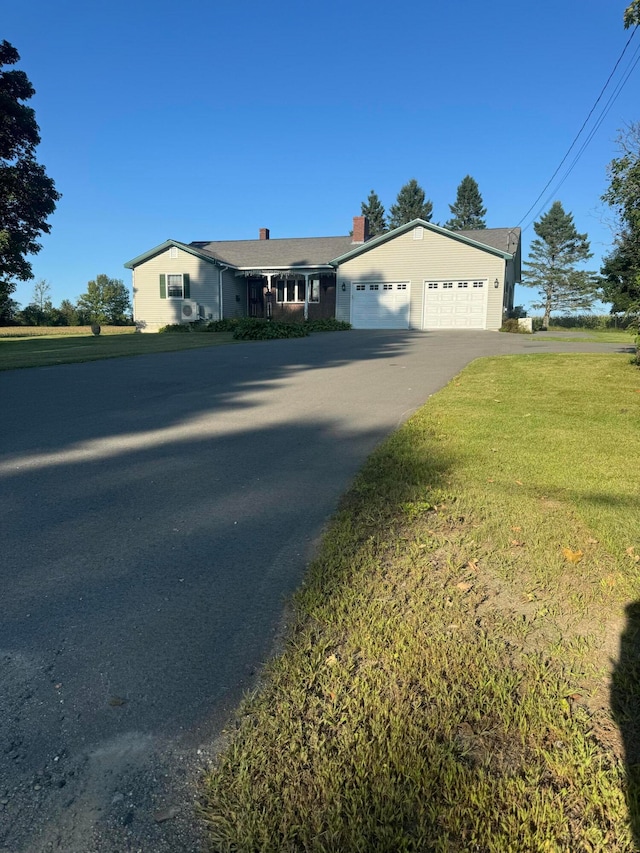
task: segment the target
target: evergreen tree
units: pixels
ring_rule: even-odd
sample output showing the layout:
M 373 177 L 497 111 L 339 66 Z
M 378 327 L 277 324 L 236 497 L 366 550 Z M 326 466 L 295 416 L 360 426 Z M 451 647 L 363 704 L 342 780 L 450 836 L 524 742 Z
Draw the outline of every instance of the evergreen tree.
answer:
M 118 325 L 126 324 L 130 320 L 131 306 L 129 294 L 122 280 L 109 278 L 106 274 L 99 274 L 95 280 L 88 281 L 87 292 L 79 297 L 77 304 L 78 314 L 86 316 L 90 323 Z
M 385 209 L 375 191 L 371 190 L 366 202 L 361 202 L 361 214 L 368 217 L 369 225 L 369 236 L 373 237 L 386 232 L 387 230 Z
M 443 227 L 453 230 L 470 230 L 487 228 L 484 218 L 486 212 L 477 182 L 469 174 L 463 178 L 457 190 L 457 197 L 454 205 L 449 205 L 452 217 Z
M 597 295 L 594 273 L 575 269 L 577 264 L 591 257 L 590 246 L 587 235 L 578 233 L 575 227 L 572 214 L 565 212 L 560 201 L 555 201 L 551 208 L 533 227 L 539 238 L 532 241 L 530 249 L 530 260 L 524 264 L 523 283 L 527 286 L 537 288 L 540 299 L 533 307 L 544 311 L 543 324 L 547 328 L 553 311 L 589 310 Z
M 51 231 L 46 219 L 55 210 L 56 202 L 60 197 L 53 182 L 46 174 L 44 168 L 35 161 L 35 149 L 40 140 L 39 129 L 32 109 L 23 103 L 31 98 L 35 92 L 25 73 L 17 70 L 3 71 L 2 67 L 14 65 L 20 58 L 16 49 L 4 39 L 0 44 L 0 300 L 7 304 L 6 300 L 16 287 L 14 279 L 25 281 L 32 277 L 32 268 L 25 256 L 38 252 L 41 247 L 37 241 L 38 235 Z
M 425 192 L 415 179 L 411 179 L 399 191 L 395 204 L 390 207 L 389 227 L 393 229 L 413 220 L 419 218 L 428 222 L 431 220 L 433 205 L 431 201 L 425 199 Z

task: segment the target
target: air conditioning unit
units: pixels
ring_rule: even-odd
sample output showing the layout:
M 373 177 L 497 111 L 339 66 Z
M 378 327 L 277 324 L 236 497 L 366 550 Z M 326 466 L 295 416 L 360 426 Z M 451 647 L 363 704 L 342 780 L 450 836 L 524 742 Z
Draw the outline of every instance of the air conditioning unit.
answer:
M 199 317 L 199 312 L 198 305 L 196 302 L 189 300 L 184 300 L 181 305 L 181 319 L 189 321 L 196 321 Z

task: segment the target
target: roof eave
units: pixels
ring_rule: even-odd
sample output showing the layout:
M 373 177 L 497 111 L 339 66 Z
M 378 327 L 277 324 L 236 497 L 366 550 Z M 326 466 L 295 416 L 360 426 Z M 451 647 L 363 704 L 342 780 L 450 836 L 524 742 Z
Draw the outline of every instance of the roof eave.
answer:
M 163 243 L 124 264 L 124 268 L 133 269 L 160 253 L 172 247 L 176 247 L 192 255 L 201 259 L 218 265 L 231 266 L 207 253 L 196 249 L 189 245 L 172 239 L 168 239 Z

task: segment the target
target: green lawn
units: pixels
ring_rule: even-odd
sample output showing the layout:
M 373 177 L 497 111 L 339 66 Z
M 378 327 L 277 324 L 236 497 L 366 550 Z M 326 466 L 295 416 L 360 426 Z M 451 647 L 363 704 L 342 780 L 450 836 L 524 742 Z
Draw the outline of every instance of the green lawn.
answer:
M 583 329 L 567 330 L 560 327 L 551 327 L 548 331 L 540 333 L 547 340 L 578 342 L 613 343 L 619 343 L 624 346 L 633 346 L 636 334 L 634 330 L 591 330 Z
M 624 656 L 612 669 L 625 627 L 624 607 L 640 598 L 640 430 L 640 373 L 625 355 L 534 355 L 483 359 L 467 368 L 374 454 L 342 502 L 292 608 L 289 633 L 283 653 L 267 667 L 260 690 L 246 699 L 206 786 L 203 810 L 215 851 L 565 851 L 632 851 L 640 823 L 637 769 L 625 767 L 625 747 L 635 751 L 640 730 L 640 694 L 635 621 L 624 634 Z
M 91 333 L 82 335 L 64 334 L 58 336 L 0 337 L 0 370 L 41 366 L 47 366 L 119 357 L 207 347 L 233 342 L 232 333 L 152 334 L 132 334 L 133 329 L 114 331 L 117 327 L 113 327 L 107 333 L 94 337 Z

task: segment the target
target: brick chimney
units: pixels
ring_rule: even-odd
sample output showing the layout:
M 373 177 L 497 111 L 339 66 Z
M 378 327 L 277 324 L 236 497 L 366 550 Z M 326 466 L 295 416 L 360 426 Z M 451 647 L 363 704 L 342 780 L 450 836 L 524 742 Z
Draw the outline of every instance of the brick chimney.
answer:
M 262 240 L 269 240 L 270 238 L 270 232 L 268 228 L 261 228 L 259 231 L 259 239 Z
M 355 216 L 353 219 L 353 228 L 352 243 L 365 243 L 369 238 L 369 224 L 368 217 L 364 216 Z

